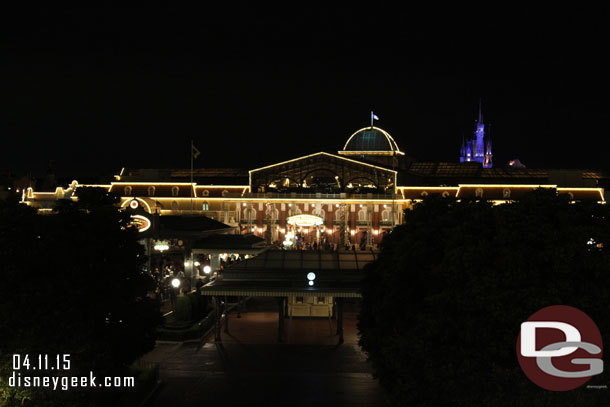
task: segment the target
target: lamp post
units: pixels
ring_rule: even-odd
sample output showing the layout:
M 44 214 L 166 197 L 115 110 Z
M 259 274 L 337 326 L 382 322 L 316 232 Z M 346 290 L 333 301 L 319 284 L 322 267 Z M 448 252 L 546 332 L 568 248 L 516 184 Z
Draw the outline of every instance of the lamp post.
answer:
M 179 288 L 181 283 L 179 278 L 175 278 L 171 280 L 171 285 L 172 287 L 170 296 L 172 303 L 172 307 L 175 312 L 176 304 L 176 296 L 177 298 L 176 292 Z

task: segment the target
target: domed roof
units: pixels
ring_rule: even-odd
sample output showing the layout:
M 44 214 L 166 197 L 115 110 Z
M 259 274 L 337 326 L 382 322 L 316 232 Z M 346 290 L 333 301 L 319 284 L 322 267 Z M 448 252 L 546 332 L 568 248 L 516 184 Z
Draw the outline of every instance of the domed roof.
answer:
M 389 133 L 382 129 L 377 127 L 372 126 L 370 127 L 362 128 L 351 135 L 347 141 L 342 151 L 339 151 L 339 154 L 346 155 L 364 155 L 368 154 L 375 155 L 383 155 L 404 154 L 398 147 L 396 143 Z

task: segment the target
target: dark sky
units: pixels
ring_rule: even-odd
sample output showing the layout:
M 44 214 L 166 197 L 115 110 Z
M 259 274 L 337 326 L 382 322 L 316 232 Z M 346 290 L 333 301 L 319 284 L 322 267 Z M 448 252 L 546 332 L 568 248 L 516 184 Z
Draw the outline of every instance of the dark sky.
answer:
M 5 33 L 0 37 L 1 59 L 0 170 L 43 174 L 52 159 L 58 175 L 70 176 L 117 173 L 122 168 L 188 167 L 190 138 L 201 151 L 196 167 L 255 167 L 319 151 L 337 152 L 354 130 L 368 125 L 371 109 L 381 118 L 376 124 L 391 133 L 401 149 L 422 161 L 457 161 L 462 137 L 472 135 L 479 97 L 483 99 L 484 120 L 491 125 L 495 166 L 517 157 L 530 168 L 610 168 L 603 142 L 610 137 L 609 65 L 610 15 L 607 7 L 517 8 L 510 4 L 484 8 L 447 7 L 437 3 L 398 10 L 371 4 L 368 8 L 288 9 L 234 6 L 230 9 L 124 9 L 32 10 L 19 14 L 4 13 L 0 18 Z

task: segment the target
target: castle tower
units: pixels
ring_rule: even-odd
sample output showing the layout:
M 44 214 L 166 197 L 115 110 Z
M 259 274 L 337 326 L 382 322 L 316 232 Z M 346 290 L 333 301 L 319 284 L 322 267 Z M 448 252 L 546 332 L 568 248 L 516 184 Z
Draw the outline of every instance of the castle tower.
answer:
M 472 139 L 462 143 L 462 147 L 460 153 L 460 162 L 480 162 L 484 168 L 492 168 L 492 163 L 491 140 L 485 138 L 485 126 L 482 113 L 482 102 L 480 99 L 478 117 L 476 121 L 474 136 Z

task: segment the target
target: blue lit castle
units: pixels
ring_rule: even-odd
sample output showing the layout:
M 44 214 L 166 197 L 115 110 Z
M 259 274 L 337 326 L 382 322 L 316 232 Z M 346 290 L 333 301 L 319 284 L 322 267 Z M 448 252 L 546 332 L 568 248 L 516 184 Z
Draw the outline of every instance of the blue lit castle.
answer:
M 463 141 L 460 156 L 460 162 L 480 162 L 484 168 L 492 168 L 492 159 L 491 140 L 488 138 L 485 142 L 485 127 L 482 116 L 481 102 L 479 108 L 478 120 L 476 122 L 476 128 L 473 139 L 468 141 Z

